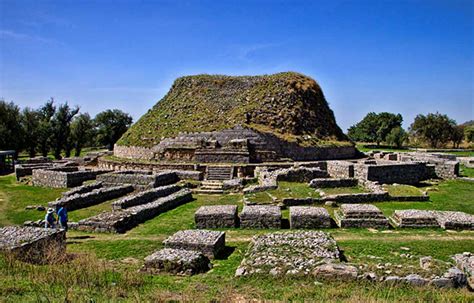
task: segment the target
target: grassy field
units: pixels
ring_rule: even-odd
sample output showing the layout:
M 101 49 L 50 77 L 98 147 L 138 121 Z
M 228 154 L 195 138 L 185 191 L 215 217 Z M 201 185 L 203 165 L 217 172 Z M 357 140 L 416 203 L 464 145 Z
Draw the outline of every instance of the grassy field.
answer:
M 412 152 L 415 151 L 408 148 L 394 148 L 387 146 L 382 146 L 378 147 L 373 144 L 357 143 L 356 146 L 358 150 L 362 152 L 377 151 L 399 152 Z M 453 155 L 463 157 L 472 157 L 474 156 L 474 152 L 472 151 L 454 151 L 446 152 L 441 149 L 439 152 Z
M 234 278 L 235 271 L 241 261 L 252 236 L 270 230 L 245 230 L 237 229 L 225 230 L 229 255 L 214 261 L 214 269 L 204 274 L 188 277 L 161 275 L 154 276 L 138 273 L 145 256 L 162 247 L 161 241 L 178 230 L 194 228 L 193 214 L 200 205 L 225 204 L 237 204 L 241 209 L 243 196 L 239 194 L 225 195 L 196 195 L 194 201 L 163 214 L 137 227 L 125 234 L 97 234 L 73 231 L 68 233 L 68 251 L 73 257 L 71 261 L 59 264 L 41 266 L 25 264 L 0 256 L 0 302 L 150 302 L 171 301 L 240 302 L 251 299 L 262 300 L 302 301 L 369 302 L 474 302 L 474 294 L 465 290 L 436 290 L 430 287 L 418 288 L 403 286 L 390 286 L 379 283 L 317 281 L 311 277 L 289 278 L 255 277 L 249 278 Z M 426 275 L 443 273 L 452 254 L 467 251 L 474 251 L 474 232 L 455 232 L 438 229 L 400 230 L 344 229 L 328 229 L 350 263 L 365 264 L 367 268 L 379 274 L 387 270 L 400 275 L 421 271 L 418 264 L 419 257 L 429 255 L 437 259 L 435 268 Z M 16 183 L 13 176 L 0 177 L 0 225 L 20 224 L 25 220 L 41 218 L 44 213 L 33 210 L 29 211 L 23 210 L 26 205 L 43 204 L 60 196 L 61 190 L 38 188 Z M 388 216 L 393 210 L 407 208 L 457 210 L 474 213 L 473 187 L 472 183 L 457 180 L 444 182 L 430 186 L 430 202 L 382 202 L 377 204 Z M 97 213 L 110 207 L 110 201 L 92 208 L 70 212 L 74 220 Z M 282 184 L 293 193 L 305 191 L 303 184 Z M 413 258 L 404 258 L 408 252 Z M 386 264 L 382 270 L 378 264 Z

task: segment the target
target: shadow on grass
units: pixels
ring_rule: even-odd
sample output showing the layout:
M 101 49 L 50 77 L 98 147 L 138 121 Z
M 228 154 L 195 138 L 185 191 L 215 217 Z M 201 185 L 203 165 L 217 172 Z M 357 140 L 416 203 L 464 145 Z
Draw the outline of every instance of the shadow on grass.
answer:
M 218 260 L 227 260 L 234 251 L 235 251 L 236 247 L 230 246 L 225 246 L 224 249 L 222 249 L 216 257 L 215 259 Z

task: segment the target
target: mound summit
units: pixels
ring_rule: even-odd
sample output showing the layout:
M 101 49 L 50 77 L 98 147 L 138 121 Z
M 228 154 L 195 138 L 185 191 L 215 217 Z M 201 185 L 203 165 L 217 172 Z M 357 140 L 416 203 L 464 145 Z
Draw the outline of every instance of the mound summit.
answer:
M 178 78 L 164 98 L 162 99 L 130 128 L 117 143 L 115 155 L 129 158 L 144 158 L 158 160 L 198 160 L 194 155 L 206 150 L 206 152 L 231 154 L 236 151 L 249 153 L 248 159 L 241 158 L 232 160 L 229 156 L 218 156 L 213 160 L 236 162 L 277 160 L 283 158 L 298 160 L 318 159 L 322 156 L 314 154 L 316 148 L 342 146 L 352 146 L 338 125 L 320 87 L 316 81 L 302 74 L 291 72 L 286 72 L 271 75 L 251 76 L 198 75 Z M 301 156 L 297 155 L 299 151 L 308 148 Z M 125 147 L 135 147 L 135 153 L 130 149 Z

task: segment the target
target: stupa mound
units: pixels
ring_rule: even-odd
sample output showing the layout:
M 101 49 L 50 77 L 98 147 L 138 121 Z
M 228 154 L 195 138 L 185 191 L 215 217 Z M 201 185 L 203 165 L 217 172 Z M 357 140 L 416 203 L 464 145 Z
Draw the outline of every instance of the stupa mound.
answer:
M 271 75 L 247 76 L 198 75 L 178 78 L 167 95 L 134 124 L 117 143 L 114 154 L 119 157 L 163 161 L 210 162 L 236 162 L 240 163 L 274 161 L 285 159 L 296 160 L 309 160 L 347 158 L 354 156 L 355 150 L 336 123 L 334 115 L 328 104 L 320 87 L 313 79 L 298 73 L 287 72 Z

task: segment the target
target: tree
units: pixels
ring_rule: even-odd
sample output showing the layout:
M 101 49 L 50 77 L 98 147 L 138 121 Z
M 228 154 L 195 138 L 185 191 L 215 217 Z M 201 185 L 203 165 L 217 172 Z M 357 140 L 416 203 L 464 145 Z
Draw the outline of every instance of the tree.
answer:
M 125 133 L 132 123 L 133 119 L 129 114 L 125 113 L 117 109 L 112 110 L 107 110 L 97 114 L 94 120 L 97 128 L 97 139 L 99 143 L 105 145 L 109 150 L 113 150 L 113 147 L 116 141 Z
M 377 114 L 373 112 L 370 112 L 359 122 L 355 125 L 351 126 L 348 131 L 348 135 L 352 140 L 356 141 L 371 142 L 376 142 L 378 146 L 381 142 L 385 142 L 388 135 L 395 127 L 400 127 L 403 120 L 402 116 L 399 114 L 396 115 L 388 112 L 384 112 Z
M 387 135 L 386 140 L 386 142 L 390 145 L 394 146 L 398 148 L 402 147 L 403 143 L 408 139 L 408 135 L 402 127 L 396 127 L 391 130 L 391 132 Z
M 66 103 L 59 106 L 54 116 L 53 117 L 51 125 L 52 125 L 52 146 L 55 159 L 61 159 L 61 152 L 64 148 L 66 158 L 69 157 L 72 149 L 71 130 L 70 125 L 75 115 L 79 112 L 79 108 L 77 107 L 71 109 L 66 101 Z
M 75 117 L 71 124 L 71 134 L 75 151 L 75 155 L 76 157 L 80 156 L 81 151 L 83 147 L 87 145 L 91 145 L 93 139 L 94 131 L 94 125 L 93 121 L 88 113 L 84 113 L 86 114 L 81 114 Z
M 40 112 L 27 107 L 22 111 L 21 120 L 21 124 L 23 132 L 24 138 L 24 146 L 28 153 L 30 158 L 35 157 L 38 145 L 39 132 L 40 118 Z
M 464 126 L 460 125 L 456 125 L 452 127 L 450 135 L 450 140 L 451 140 L 453 144 L 453 148 L 459 148 L 459 146 L 462 142 L 464 138 Z
M 7 102 L 3 100 L 0 100 L 0 150 L 16 150 L 15 159 L 22 148 L 23 144 L 23 134 L 21 126 L 21 116 L 19 107 L 12 102 Z
M 430 113 L 425 116 L 420 114 L 416 116 L 414 121 L 410 127 L 410 132 L 416 137 L 428 142 L 431 147 L 437 148 L 451 140 L 452 130 L 453 127 L 456 126 L 456 122 L 448 117 L 447 115 L 444 115 L 437 112 L 436 114 Z
M 47 156 L 50 149 L 51 144 L 52 130 L 52 119 L 56 111 L 56 107 L 54 105 L 54 99 L 52 98 L 46 102 L 39 110 L 39 114 L 38 137 L 38 147 L 41 154 L 45 157 Z
M 474 142 L 474 125 L 470 125 L 472 126 L 467 126 L 464 131 L 465 139 L 468 142 Z

